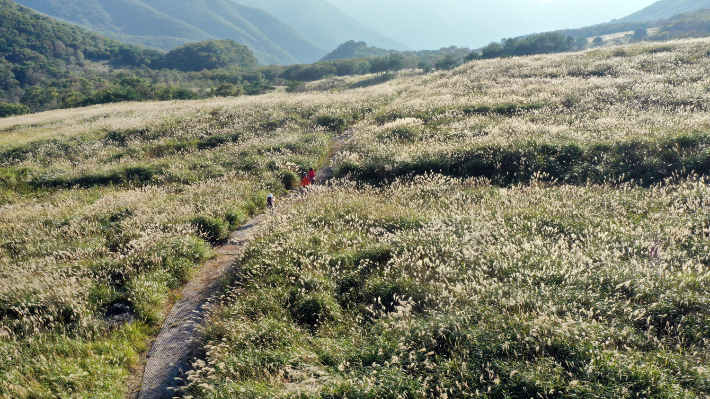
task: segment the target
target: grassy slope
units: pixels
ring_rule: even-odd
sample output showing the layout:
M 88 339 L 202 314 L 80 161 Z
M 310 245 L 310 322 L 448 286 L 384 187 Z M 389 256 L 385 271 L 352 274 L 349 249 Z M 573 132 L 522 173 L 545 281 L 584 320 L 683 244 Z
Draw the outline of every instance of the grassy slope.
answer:
M 125 104 L 39 114 L 24 118 L 4 118 L 0 125 L 0 157 L 3 167 L 0 178 L 0 353 L 0 397 L 23 398 L 49 397 L 120 398 L 125 395 L 127 380 L 149 335 L 159 325 L 172 291 L 188 278 L 192 269 L 210 256 L 209 242 L 217 242 L 254 212 L 264 207 L 266 192 L 283 193 L 282 176 L 288 171 L 299 172 L 317 164 L 328 150 L 332 132 L 318 124 L 320 115 L 338 116 L 346 125 L 379 103 L 357 102 L 333 95 L 288 97 L 283 95 L 191 102 Z M 115 328 L 103 317 L 107 309 L 116 302 L 128 302 L 135 313 L 136 323 Z
M 555 397 L 700 397 L 708 395 L 708 327 L 707 206 L 710 196 L 704 183 L 669 181 L 667 186 L 648 188 L 618 181 L 624 170 L 667 167 L 653 159 L 667 151 L 681 161 L 705 157 L 707 58 L 710 42 L 701 40 L 671 44 L 638 46 L 585 53 L 475 62 L 451 72 L 397 79 L 371 88 L 324 94 L 311 93 L 191 102 L 120 104 L 10 118 L 0 121 L 0 150 L 4 167 L 0 181 L 0 357 L 11 360 L 0 365 L 0 397 L 120 397 L 146 337 L 159 322 L 170 293 L 209 252 L 203 239 L 220 235 L 262 204 L 265 190 L 277 190 L 284 170 L 300 171 L 322 157 L 331 134 L 318 125 L 345 124 L 364 118 L 335 167 L 351 176 L 274 222 L 265 237 L 251 246 L 241 262 L 242 268 L 208 327 L 206 364 L 198 370 L 191 394 L 202 397 L 423 397 L 428 396 Z M 568 178 L 557 145 L 582 148 L 605 144 L 618 162 L 601 163 L 605 185 L 586 185 L 594 174 Z M 109 304 L 129 300 L 139 322 L 113 330 L 102 317 Z M 361 182 L 402 176 L 407 167 L 414 173 L 402 182 L 371 187 Z M 483 167 L 503 146 L 511 156 Z M 600 161 L 585 156 L 577 168 L 598 168 Z M 456 175 L 462 170 L 464 179 L 430 175 L 428 170 Z M 464 160 L 468 169 L 444 169 Z M 691 170 L 674 169 L 681 177 Z
M 610 397 L 697 398 L 710 396 L 709 362 L 710 314 L 707 219 L 710 196 L 705 180 L 685 179 L 694 160 L 707 158 L 708 111 L 705 107 L 708 40 L 662 45 L 644 45 L 586 53 L 475 62 L 448 73 L 385 83 L 400 95 L 357 126 L 350 145 L 335 163 L 346 179 L 271 224 L 268 232 L 245 252 L 232 289 L 224 293 L 222 304 L 213 314 L 205 344 L 207 356 L 188 392 L 195 397 L 216 398 L 297 397 L 301 398 L 548 397 Z M 640 185 L 626 172 L 670 178 L 664 185 Z M 587 155 L 591 148 L 599 148 L 601 160 Z

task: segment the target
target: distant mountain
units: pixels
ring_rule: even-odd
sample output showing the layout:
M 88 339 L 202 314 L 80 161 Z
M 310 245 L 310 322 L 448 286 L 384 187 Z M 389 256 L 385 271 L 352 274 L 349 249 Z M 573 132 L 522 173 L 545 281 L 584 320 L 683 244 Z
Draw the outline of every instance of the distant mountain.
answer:
M 295 30 L 264 10 L 246 6 L 229 0 L 17 0 L 21 4 L 54 17 L 83 26 L 105 35 L 131 43 L 140 44 L 169 50 L 179 45 L 202 40 L 231 39 L 250 48 L 261 64 L 289 64 L 314 62 L 328 52 L 304 38 Z
M 710 7 L 710 0 L 660 0 L 645 8 L 626 17 L 611 22 L 616 23 L 654 21 L 663 19 L 667 19 L 681 13 L 688 12 Z
M 308 40 L 326 49 L 332 49 L 342 43 L 350 40 L 365 41 L 375 46 L 400 50 L 409 49 L 406 45 L 367 27 L 325 0 L 232 0 L 236 2 L 267 11 L 295 29 Z

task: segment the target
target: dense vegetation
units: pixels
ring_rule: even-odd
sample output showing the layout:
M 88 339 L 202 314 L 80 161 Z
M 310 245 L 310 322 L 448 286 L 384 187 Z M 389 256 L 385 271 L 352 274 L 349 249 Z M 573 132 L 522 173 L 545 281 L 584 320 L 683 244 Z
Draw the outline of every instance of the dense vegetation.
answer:
M 109 61 L 129 66 L 149 65 L 153 61 L 161 56 L 160 52 L 127 45 L 92 34 L 75 27 L 46 18 L 19 6 L 9 0 L 0 0 L 0 78 L 0 99 L 16 102 L 22 100 L 27 89 L 34 86 L 42 87 L 70 78 L 72 74 L 70 70 L 79 68 L 89 61 Z
M 391 61 L 393 55 L 398 60 L 403 57 L 404 68 L 421 68 L 430 69 L 436 67 L 436 64 L 447 58 L 456 60 L 458 65 L 471 54 L 470 50 L 466 48 L 459 48 L 455 46 L 433 50 L 406 51 L 388 50 L 366 45 L 368 44 L 364 42 L 349 41 L 339 46 L 338 48 L 324 57 L 321 61 L 330 61 L 343 60 L 357 58 L 370 58 L 372 63 L 378 64 L 374 67 L 373 73 L 381 72 L 381 70 L 394 70 L 398 68 L 391 68 L 383 67 L 382 63 Z M 400 64 L 397 60 L 396 64 Z
M 677 38 L 698 37 L 703 37 L 710 36 L 710 7 L 693 12 L 680 14 L 668 20 L 660 27 L 659 32 L 651 36 L 650 39 L 659 41 Z
M 377 64 L 380 60 L 362 58 L 294 65 L 258 67 L 252 53 L 245 47 L 229 40 L 199 42 L 180 47 L 164 55 L 160 52 L 122 44 L 36 14 L 7 0 L 1 0 L 0 7 L 3 17 L 0 24 L 0 102 L 10 104 L 22 104 L 18 107 L 5 105 L 0 117 L 24 113 L 28 109 L 33 111 L 126 101 L 186 99 L 247 94 L 261 94 L 273 89 L 272 85 L 285 85 L 289 82 L 315 81 L 325 77 L 367 74 L 373 71 L 372 64 Z M 421 52 L 427 60 L 435 60 L 440 52 Z M 417 67 L 417 59 L 407 59 L 403 67 Z M 443 52 L 455 52 L 460 59 L 468 52 L 453 48 Z M 381 72 L 376 65 L 373 72 Z
M 172 69 L 187 72 L 193 71 L 212 70 L 230 67 L 238 67 L 245 68 L 258 66 L 258 62 L 251 51 L 245 46 L 239 44 L 231 40 L 221 40 L 217 41 L 206 41 L 186 44 L 176 48 L 168 52 L 161 61 L 160 68 Z
M 523 38 L 514 38 L 504 39 L 499 43 L 492 43 L 481 49 L 481 58 L 493 58 L 507 56 L 519 56 L 539 54 L 559 53 L 571 50 L 574 43 L 574 39 L 570 37 L 566 37 L 557 33 L 545 33 L 541 34 L 533 35 Z
M 107 69 L 112 67 L 133 68 L 160 64 L 164 57 L 161 52 L 123 44 L 37 14 L 8 0 L 0 0 L 0 77 L 0 102 L 19 103 L 33 111 L 62 107 L 71 107 L 91 104 L 131 100 L 158 99 L 163 100 L 193 98 L 198 94 L 184 88 L 177 87 L 172 80 L 164 83 L 126 79 L 126 73 L 112 74 Z M 4 106 L 2 117 L 17 113 L 21 107 L 10 113 L 9 106 Z

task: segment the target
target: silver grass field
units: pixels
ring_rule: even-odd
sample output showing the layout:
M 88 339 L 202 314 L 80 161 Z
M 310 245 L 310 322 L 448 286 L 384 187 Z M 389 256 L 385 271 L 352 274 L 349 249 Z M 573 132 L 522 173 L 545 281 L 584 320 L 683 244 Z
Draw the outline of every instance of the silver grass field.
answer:
M 262 212 L 268 191 L 282 196 L 291 175 L 323 165 L 335 134 L 349 129 L 347 145 L 331 162 L 338 178 L 267 221 L 263 232 L 241 254 L 204 327 L 204 356 L 196 361 L 183 394 L 195 398 L 710 398 L 710 193 L 706 176 L 710 174 L 710 40 L 688 40 L 658 44 L 640 44 L 585 52 L 470 62 L 450 72 L 403 76 L 369 88 L 181 102 L 116 104 L 0 119 L 0 385 L 2 398 L 124 398 L 151 336 L 194 269 L 213 255 L 211 249 L 251 215 Z M 115 303 L 130 304 L 134 317 L 131 323 L 112 323 L 105 313 Z

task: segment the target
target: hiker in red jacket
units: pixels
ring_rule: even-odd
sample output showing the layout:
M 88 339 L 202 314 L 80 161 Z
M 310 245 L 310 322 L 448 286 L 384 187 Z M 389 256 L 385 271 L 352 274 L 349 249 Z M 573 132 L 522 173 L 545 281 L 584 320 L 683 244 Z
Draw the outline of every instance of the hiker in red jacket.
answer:
M 311 183 L 311 179 L 307 176 L 307 173 L 303 173 L 301 181 L 301 186 L 303 191 L 304 189 L 304 192 Z
M 310 168 L 307 174 L 307 175 L 310 180 L 312 184 L 315 184 L 315 179 L 316 173 L 313 168 Z

